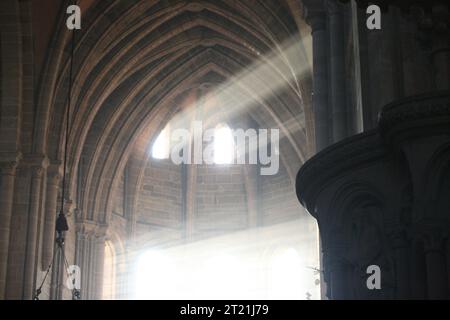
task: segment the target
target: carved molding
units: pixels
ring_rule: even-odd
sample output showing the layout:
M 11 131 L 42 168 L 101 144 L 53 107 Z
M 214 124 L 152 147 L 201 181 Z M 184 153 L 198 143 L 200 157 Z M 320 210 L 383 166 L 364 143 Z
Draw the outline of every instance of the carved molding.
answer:
M 8 154 L 0 153 L 0 175 L 15 175 L 16 171 L 16 169 L 18 166 L 22 158 L 22 154 L 20 153 L 10 154 L 9 152 Z
M 55 162 L 51 162 L 47 169 L 47 180 L 49 184 L 55 185 L 59 185 L 59 183 L 62 177 L 61 170 L 61 162 L 59 161 Z
M 314 215 L 315 201 L 320 191 L 339 177 L 345 177 L 356 168 L 372 163 L 378 163 L 392 153 L 392 147 L 397 148 L 393 141 L 401 141 L 402 137 L 415 136 L 422 136 L 438 134 L 450 134 L 450 95 L 448 91 L 410 97 L 397 101 L 386 106 L 380 116 L 379 128 L 356 135 L 326 148 L 307 161 L 299 170 L 296 180 L 296 190 L 299 201 Z
M 7 175 L 14 176 L 15 174 L 18 163 L 17 161 L 11 161 L 7 162 L 0 162 L 0 175 Z
M 323 1 L 319 0 L 302 0 L 303 7 L 304 17 L 307 23 L 311 26 L 312 32 L 319 30 L 324 30 L 326 27 L 326 9 Z
M 32 166 L 31 169 L 31 174 L 33 179 L 41 179 L 44 171 L 44 168 L 40 166 Z
M 79 233 L 84 235 L 88 237 L 92 237 L 101 238 L 106 236 L 107 228 L 108 226 L 104 224 L 100 224 L 90 220 L 83 220 L 85 221 L 80 221 L 76 223 L 76 231 Z
M 26 155 L 25 155 L 22 162 L 21 161 L 21 166 L 25 167 L 26 168 L 30 168 L 33 177 L 36 178 L 41 178 L 44 169 L 47 169 L 49 165 L 49 160 L 46 155 L 40 154 L 28 154 Z
M 410 148 L 417 144 L 422 146 L 423 137 L 427 137 L 427 152 L 432 153 L 439 149 L 440 156 L 446 161 L 450 139 L 450 96 L 448 92 L 438 92 L 400 100 L 386 106 L 380 116 L 379 127 L 374 130 L 346 139 L 323 150 L 307 161 L 299 171 L 296 182 L 297 195 L 300 201 L 319 222 L 324 258 L 323 269 L 327 271 L 342 266 L 343 261 L 348 261 L 353 267 L 350 279 L 354 286 L 354 298 L 404 297 L 394 289 L 399 278 L 394 272 L 396 264 L 395 259 L 401 259 L 407 265 L 404 255 L 416 241 L 422 243 L 426 254 L 435 252 L 443 255 L 446 242 L 449 238 L 450 216 L 439 216 L 440 220 L 431 218 L 433 210 L 433 201 L 426 197 L 424 192 L 414 192 L 425 187 L 423 179 L 411 179 L 411 171 L 407 174 L 399 172 L 405 165 L 405 172 L 410 169 L 408 164 L 414 161 L 417 155 L 403 152 L 405 147 Z M 372 194 L 373 191 L 380 192 L 381 213 L 371 220 L 363 201 L 357 200 L 362 207 L 359 221 L 350 213 L 359 207 L 350 202 L 360 194 Z M 364 286 L 357 285 L 365 274 L 364 267 L 371 264 L 379 265 L 382 270 L 385 284 L 381 292 L 368 292 Z M 433 163 L 425 167 L 421 176 L 430 175 L 437 164 Z M 418 213 L 423 211 L 427 213 L 426 218 L 419 217 Z M 395 155 L 403 153 L 406 159 Z
M 394 132 L 398 132 L 400 128 L 404 130 L 410 126 L 416 130 L 419 125 L 424 126 L 430 126 L 435 129 L 438 124 L 442 124 L 444 132 L 450 132 L 450 91 L 442 91 L 436 93 L 419 95 L 396 101 L 384 107 L 380 115 L 379 128 L 388 141 Z M 429 120 L 435 120 L 432 122 Z
M 307 206 L 313 202 L 324 185 L 329 183 L 336 178 L 345 174 L 359 166 L 365 165 L 369 162 L 374 162 L 384 157 L 387 151 L 382 144 L 381 138 L 376 130 L 372 130 L 343 140 L 321 151 L 305 163 L 298 172 L 296 180 L 296 188 L 297 196 L 301 203 L 311 211 L 313 207 Z

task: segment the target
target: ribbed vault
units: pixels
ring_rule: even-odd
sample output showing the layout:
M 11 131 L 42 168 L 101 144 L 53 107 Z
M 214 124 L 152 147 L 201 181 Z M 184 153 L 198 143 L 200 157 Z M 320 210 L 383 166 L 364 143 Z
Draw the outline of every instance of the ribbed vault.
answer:
M 298 17 L 294 15 L 291 7 L 280 1 L 120 1 L 97 1 L 83 15 L 83 28 L 75 34 L 74 81 L 69 147 L 70 187 L 65 197 L 75 200 L 80 218 L 106 223 L 111 211 L 111 205 L 119 175 L 123 171 L 137 140 L 152 141 L 165 124 L 178 110 L 178 102 L 187 90 L 206 84 L 225 95 L 232 91 L 235 99 L 248 101 L 245 111 L 262 127 L 279 127 L 285 139 L 281 154 L 282 159 L 298 159 L 296 166 L 291 169 L 292 177 L 300 163 L 309 155 L 306 122 L 309 117 L 309 72 L 304 45 L 299 36 Z M 57 163 L 62 159 L 64 135 L 63 121 L 67 107 L 66 100 L 69 68 L 70 36 L 63 28 L 59 28 L 51 46 L 44 69 L 38 106 L 37 121 L 42 125 L 36 126 L 34 151 L 48 154 L 52 163 Z M 64 23 L 62 13 L 60 23 Z

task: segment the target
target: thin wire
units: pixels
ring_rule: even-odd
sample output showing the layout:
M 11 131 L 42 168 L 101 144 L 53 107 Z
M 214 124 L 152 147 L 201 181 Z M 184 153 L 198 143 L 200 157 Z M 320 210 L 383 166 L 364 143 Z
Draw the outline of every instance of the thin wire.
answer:
M 62 185 L 61 207 L 60 211 L 64 216 L 64 201 L 66 185 L 67 165 L 67 161 L 68 141 L 70 133 L 70 119 L 72 88 L 73 64 L 74 57 L 75 39 L 75 28 L 72 32 L 71 47 L 70 63 L 69 76 L 68 101 L 67 111 L 66 118 L 66 132 L 64 148 L 63 178 Z M 54 249 L 52 259 L 45 275 L 40 286 L 38 288 L 35 293 L 34 299 L 38 299 L 46 279 L 54 262 L 56 250 Z M 57 247 L 62 251 L 66 266 L 66 271 L 69 276 L 68 269 L 68 263 L 66 258 L 64 252 L 63 248 L 58 243 Z
M 69 76 L 68 100 L 67 112 L 66 117 L 66 131 L 64 151 L 63 175 L 62 187 L 61 206 L 61 213 L 64 214 L 64 201 L 66 189 L 67 162 L 68 152 L 68 143 L 70 132 L 70 116 L 71 106 L 72 86 L 73 64 L 74 57 L 75 39 L 75 30 L 76 29 L 72 30 L 71 52 Z
M 53 264 L 54 255 L 53 253 L 52 261 L 49 265 L 47 269 L 46 273 L 40 285 L 36 291 L 35 294 L 34 299 L 38 299 L 39 296 L 42 291 L 42 288 L 50 271 Z
M 62 253 L 66 270 L 66 274 L 68 278 L 72 280 L 72 286 L 73 284 L 72 293 L 72 298 L 73 300 L 76 295 L 77 292 L 79 296 L 79 290 L 75 287 L 76 281 L 76 279 L 72 277 L 72 275 L 69 271 L 70 267 L 68 261 L 66 257 L 64 248 L 61 245 L 60 249 Z M 79 297 L 78 298 L 79 300 Z

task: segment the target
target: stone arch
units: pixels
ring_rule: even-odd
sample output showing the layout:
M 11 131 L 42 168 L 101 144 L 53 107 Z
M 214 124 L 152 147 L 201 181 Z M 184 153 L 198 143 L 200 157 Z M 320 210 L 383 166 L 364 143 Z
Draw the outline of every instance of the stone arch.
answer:
M 142 104 L 145 91 L 153 85 L 153 106 L 160 103 L 165 104 L 176 87 L 167 89 L 157 85 L 154 81 L 163 82 L 171 72 L 195 73 L 195 62 L 209 56 L 210 64 L 204 64 L 203 74 L 215 73 L 229 79 L 256 57 L 264 58 L 264 54 L 271 50 L 280 54 L 280 64 L 272 66 L 275 76 L 283 78 L 285 74 L 294 74 L 288 81 L 288 90 L 264 102 L 267 111 L 266 120 L 274 119 L 279 124 L 285 124 L 302 104 L 301 84 L 295 75 L 296 64 L 283 52 L 282 43 L 296 35 L 298 29 L 288 9 L 269 2 L 260 7 L 242 3 L 235 3 L 239 10 L 229 11 L 229 4 L 222 2 L 201 4 L 176 2 L 170 10 L 162 3 L 152 4 L 145 2 L 130 3 L 101 1 L 95 4 L 83 15 L 83 30 L 76 34 L 73 104 L 72 125 L 69 138 L 69 178 L 70 188 L 66 198 L 76 199 L 76 184 L 84 185 L 77 200 L 79 217 L 105 222 L 111 209 L 106 205 L 113 195 L 118 176 L 113 174 L 123 169 L 133 144 L 150 122 L 140 121 L 139 129 L 133 129 L 131 114 L 145 112 Z M 51 160 L 56 162 L 61 159 L 64 136 L 61 124 L 66 108 L 67 77 L 69 64 L 67 53 L 70 47 L 70 34 L 63 28 L 58 28 L 51 45 L 43 75 L 46 83 L 52 83 L 51 88 L 40 88 L 34 149 L 47 151 Z M 288 149 L 303 160 L 308 152 L 302 149 L 306 138 L 305 128 L 291 121 L 289 128 L 282 126 L 291 144 Z M 300 42 L 294 48 L 299 60 L 307 62 Z M 177 66 L 177 59 L 184 57 L 193 57 L 184 61 L 188 66 L 183 70 Z M 273 112 L 274 105 L 281 106 L 285 110 L 282 117 Z M 255 28 L 245 20 L 250 19 L 263 24 L 264 28 Z M 183 20 L 183 28 L 173 20 L 183 16 L 196 18 Z M 198 74 L 182 85 L 192 85 L 202 76 Z M 109 37 L 112 32 L 122 35 L 116 39 Z M 288 167 L 291 178 L 297 169 Z M 114 105 L 110 102 L 122 98 L 122 103 Z M 207 32 L 209 41 L 205 42 L 202 32 Z M 64 22 L 64 14 L 60 14 L 59 24 Z M 108 118 L 109 124 L 99 121 Z M 272 16 L 276 19 L 263 19 Z M 147 73 L 154 77 L 143 76 Z M 138 76 L 139 82 L 133 81 Z M 235 38 L 243 40 L 238 43 Z M 141 16 L 137 13 L 147 13 Z
M 367 277 L 366 268 L 370 265 L 376 265 L 383 269 L 383 281 L 386 291 L 382 294 L 392 294 L 393 284 L 392 276 L 394 263 L 390 245 L 387 235 L 386 228 L 388 230 L 386 201 L 384 196 L 376 188 L 366 181 L 355 181 L 344 185 L 338 190 L 328 210 L 336 210 L 335 219 L 329 221 L 330 226 L 322 226 L 322 239 L 327 239 L 324 245 L 330 253 L 330 259 L 331 268 L 337 264 L 346 271 L 347 291 L 347 296 L 355 298 L 366 298 L 377 293 L 367 291 L 365 286 Z
M 329 217 L 331 224 L 336 226 L 341 222 L 346 220 L 348 214 L 348 210 L 355 207 L 356 204 L 361 207 L 369 205 L 375 205 L 383 208 L 384 198 L 378 190 L 368 182 L 364 181 L 352 181 L 344 184 L 337 190 L 333 197 L 329 207 L 328 206 Z

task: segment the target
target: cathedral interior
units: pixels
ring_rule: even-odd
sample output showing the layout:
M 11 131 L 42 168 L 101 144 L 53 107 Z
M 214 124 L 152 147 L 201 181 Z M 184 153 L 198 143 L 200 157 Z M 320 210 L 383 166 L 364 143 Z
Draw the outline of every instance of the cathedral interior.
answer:
M 252 0 L 0 0 L 0 300 L 256 299 L 331 300 L 450 299 L 450 17 L 448 1 Z

